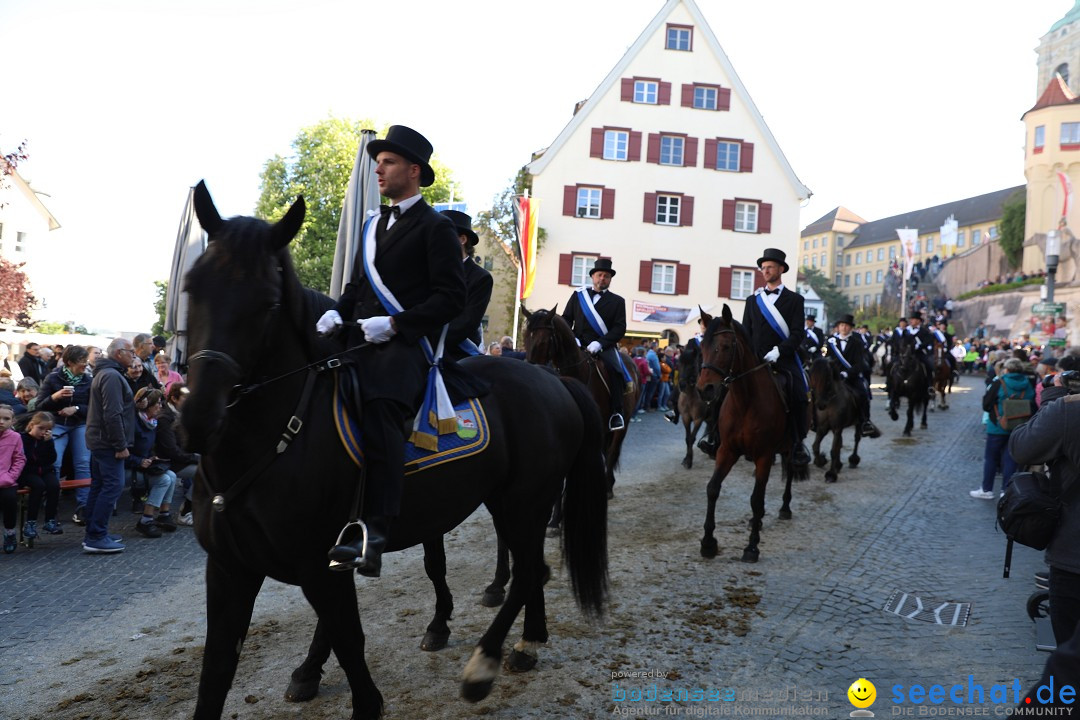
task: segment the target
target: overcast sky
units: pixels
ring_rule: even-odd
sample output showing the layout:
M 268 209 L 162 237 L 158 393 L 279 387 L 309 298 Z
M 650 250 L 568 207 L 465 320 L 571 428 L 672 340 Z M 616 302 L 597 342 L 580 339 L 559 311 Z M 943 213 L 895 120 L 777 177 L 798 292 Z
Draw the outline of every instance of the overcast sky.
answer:
M 166 278 L 187 188 L 204 177 L 223 215 L 251 214 L 259 192 L 259 171 L 274 153 L 287 154 L 298 129 L 332 115 L 410 125 L 424 133 L 459 180 L 472 213 L 485 208 L 535 150 L 550 144 L 570 118 L 575 102 L 587 98 L 664 4 L 659 0 L 430 1 L 290 0 L 0 0 L 6 59 L 0 117 L 0 147 L 6 151 L 27 138 L 32 159 L 21 168 L 63 227 L 46 237 L 56 270 L 34 288 L 49 301 L 49 317 L 103 329 L 138 331 L 152 323 L 153 280 Z M 1023 184 L 1023 114 L 1037 100 L 1035 48 L 1041 36 L 1073 6 L 1071 0 L 910 0 L 902 4 L 846 0 L 748 2 L 697 0 L 705 16 L 801 181 L 814 193 L 801 212 L 802 227 L 840 204 L 869 220 Z

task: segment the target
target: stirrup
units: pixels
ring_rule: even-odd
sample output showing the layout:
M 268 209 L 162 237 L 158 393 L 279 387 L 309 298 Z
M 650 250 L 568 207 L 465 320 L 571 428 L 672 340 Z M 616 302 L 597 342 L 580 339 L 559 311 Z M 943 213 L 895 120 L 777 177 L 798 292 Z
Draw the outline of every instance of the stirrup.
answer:
M 349 542 L 344 542 L 351 528 L 358 527 L 361 534 L 362 541 L 354 559 L 342 561 L 331 559 L 329 565 L 329 570 L 342 571 L 355 569 L 361 564 L 367 552 L 368 538 L 368 529 L 363 520 L 358 519 L 347 523 L 340 532 L 334 547 L 329 552 L 330 556 L 340 549 L 349 548 L 350 550 L 357 549 L 355 543 L 355 537 Z
M 623 417 L 620 413 L 613 413 L 609 419 L 608 429 L 611 431 L 617 431 L 625 428 L 625 421 Z

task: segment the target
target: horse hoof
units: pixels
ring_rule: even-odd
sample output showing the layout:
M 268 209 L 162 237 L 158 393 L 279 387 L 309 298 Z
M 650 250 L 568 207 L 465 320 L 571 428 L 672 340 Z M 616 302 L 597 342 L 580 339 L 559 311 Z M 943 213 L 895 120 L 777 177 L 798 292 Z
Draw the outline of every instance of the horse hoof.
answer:
M 423 637 L 421 644 L 421 650 L 431 652 L 441 650 L 448 646 L 449 631 L 445 632 L 437 632 L 428 630 Z
M 462 683 L 462 698 L 470 702 L 477 702 L 484 699 L 489 695 L 499 671 L 499 658 L 487 656 L 480 647 L 476 647 L 464 671 Z
M 284 699 L 288 702 L 306 702 L 316 697 L 320 683 L 320 678 L 303 681 L 292 678 L 284 694 Z
M 533 669 L 536 665 L 538 661 L 536 657 L 513 649 L 504 664 L 504 667 L 507 671 L 517 673 L 526 672 Z
M 848 466 L 851 468 L 856 468 L 861 461 L 861 457 L 854 455 L 848 458 Z
M 920 429 L 927 429 L 928 427 L 927 423 L 924 422 L 920 424 Z
M 559 536 L 560 531 L 558 526 L 548 526 L 545 531 L 545 538 L 555 538 Z
M 825 483 L 835 483 L 838 477 L 837 473 L 829 471 L 825 475 Z
M 692 460 L 690 459 L 684 459 L 681 464 L 684 468 L 688 469 L 692 469 Z
M 814 465 L 819 468 L 825 467 L 827 465 L 828 461 L 826 457 L 822 455 L 817 455 L 814 459 Z
M 462 698 L 469 702 L 478 702 L 484 699 L 489 695 L 493 685 L 493 680 L 489 681 L 475 682 L 472 683 L 468 682 L 462 682 Z
M 790 509 L 781 509 L 778 513 L 779 519 L 784 520 L 791 520 L 793 516 Z
M 615 497 L 612 489 L 609 488 L 607 492 L 607 499 L 610 500 L 614 498 Z
M 498 590 L 486 590 L 482 596 L 480 603 L 482 606 L 492 608 L 501 606 L 505 599 L 505 590 L 500 589 Z
M 893 421 L 897 421 L 899 417 L 898 413 L 894 410 L 890 409 L 888 412 L 889 417 Z
M 718 553 L 718 542 L 712 537 L 701 540 L 701 546 L 700 551 L 703 558 L 712 559 L 716 557 Z
M 746 548 L 743 553 L 742 557 L 742 561 L 748 563 L 754 563 L 758 562 L 760 552 L 756 549 Z
M 910 430 L 906 430 L 902 432 L 902 435 L 905 437 L 911 437 L 911 432 Z

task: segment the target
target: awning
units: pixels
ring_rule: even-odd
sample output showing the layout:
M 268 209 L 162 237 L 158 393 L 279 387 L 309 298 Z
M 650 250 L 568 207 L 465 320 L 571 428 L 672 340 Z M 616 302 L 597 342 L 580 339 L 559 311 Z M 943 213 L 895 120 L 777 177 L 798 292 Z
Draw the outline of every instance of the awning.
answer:
M 627 331 L 623 337 L 630 337 L 650 339 L 663 339 L 664 337 L 663 333 L 653 332 Z

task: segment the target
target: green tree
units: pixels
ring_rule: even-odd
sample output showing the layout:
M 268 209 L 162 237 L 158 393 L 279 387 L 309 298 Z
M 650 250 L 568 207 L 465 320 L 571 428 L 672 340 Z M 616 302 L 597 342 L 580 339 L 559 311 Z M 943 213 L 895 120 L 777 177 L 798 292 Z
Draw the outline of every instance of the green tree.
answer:
M 256 216 L 272 222 L 281 218 L 298 195 L 303 195 L 307 208 L 306 220 L 290 248 L 298 274 L 303 285 L 325 292 L 329 290 L 336 241 L 342 206 L 364 128 L 380 128 L 379 135 L 384 137 L 387 127 L 371 121 L 329 117 L 299 131 L 292 144 L 294 155 L 286 159 L 277 154 L 265 163 L 261 176 L 261 193 L 255 211 Z M 435 184 L 420 191 L 428 203 L 445 202 L 450 199 L 452 188 L 456 198 L 463 195 L 451 171 L 434 155 L 430 162 L 436 176 Z
M 798 270 L 804 279 L 824 302 L 827 316 L 830 320 L 834 320 L 841 315 L 851 313 L 852 309 L 850 300 L 817 268 L 804 268 Z
M 171 337 L 172 333 L 166 333 L 164 328 L 165 324 L 166 310 L 166 301 L 168 286 L 168 280 L 158 280 L 154 282 L 156 295 L 154 305 L 154 309 L 157 319 L 151 329 L 151 335 L 161 335 L 167 338 Z
M 1018 191 L 1003 204 L 1000 225 L 1000 235 L 999 242 L 1002 250 L 1011 268 L 1019 268 L 1022 260 L 1026 218 L 1026 192 Z

